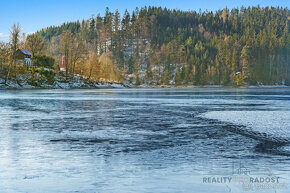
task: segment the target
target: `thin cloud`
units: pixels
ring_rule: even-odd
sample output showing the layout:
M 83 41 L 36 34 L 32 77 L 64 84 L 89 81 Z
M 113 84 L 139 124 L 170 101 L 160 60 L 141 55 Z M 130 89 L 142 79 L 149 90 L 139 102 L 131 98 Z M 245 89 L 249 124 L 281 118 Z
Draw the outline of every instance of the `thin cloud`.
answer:
M 0 33 L 0 38 L 3 37 L 9 37 L 9 34 Z
M 9 34 L 0 33 L 0 41 L 7 42 L 9 41 Z

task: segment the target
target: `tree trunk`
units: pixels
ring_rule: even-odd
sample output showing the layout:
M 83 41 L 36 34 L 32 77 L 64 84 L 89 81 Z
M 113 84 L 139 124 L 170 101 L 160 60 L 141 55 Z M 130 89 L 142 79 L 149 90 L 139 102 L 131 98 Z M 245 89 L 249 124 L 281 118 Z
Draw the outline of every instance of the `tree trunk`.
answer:
M 7 74 L 5 78 L 5 82 L 4 82 L 6 86 L 7 82 L 8 78 L 9 79 L 11 69 L 12 63 L 10 62 Z

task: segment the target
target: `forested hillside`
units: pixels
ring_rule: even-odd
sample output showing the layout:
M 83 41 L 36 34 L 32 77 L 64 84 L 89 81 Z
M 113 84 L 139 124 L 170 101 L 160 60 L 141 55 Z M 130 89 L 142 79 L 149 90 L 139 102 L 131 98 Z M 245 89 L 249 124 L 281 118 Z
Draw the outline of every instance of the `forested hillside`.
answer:
M 82 75 L 96 80 L 100 79 L 127 80 L 137 84 L 151 84 L 158 85 L 162 84 L 189 85 L 198 85 L 219 84 L 228 85 L 283 84 L 290 84 L 290 42 L 289 29 L 290 13 L 288 8 L 275 7 L 252 7 L 228 10 L 227 8 L 214 12 L 203 12 L 173 10 L 157 7 L 136 8 L 132 13 L 126 12 L 121 16 L 118 10 L 112 12 L 107 8 L 104 16 L 93 16 L 88 20 L 66 23 L 60 26 L 54 26 L 43 29 L 37 32 L 46 39 L 47 43 L 46 53 L 56 58 L 57 63 L 61 61 L 60 57 L 64 55 L 69 66 L 68 72 Z

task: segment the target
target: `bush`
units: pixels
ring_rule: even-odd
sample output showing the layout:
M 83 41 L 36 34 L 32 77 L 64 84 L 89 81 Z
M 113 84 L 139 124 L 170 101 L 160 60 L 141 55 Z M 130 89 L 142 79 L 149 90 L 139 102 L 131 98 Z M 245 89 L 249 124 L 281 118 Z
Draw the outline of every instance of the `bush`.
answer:
M 55 61 L 55 59 L 53 57 L 45 55 L 34 55 L 32 58 L 32 62 L 34 66 L 43 67 L 49 68 L 53 68 Z
M 55 80 L 55 74 L 54 72 L 49 70 L 45 70 L 43 67 L 38 69 L 39 68 L 32 67 L 28 69 L 31 73 L 31 78 L 29 79 L 29 83 L 32 85 L 36 86 L 40 86 L 42 83 L 46 83 L 51 85 L 54 84 Z
M 54 84 L 55 80 L 55 73 L 52 71 L 44 71 L 40 74 L 43 75 L 45 77 L 46 81 L 45 80 L 46 83 L 51 85 Z

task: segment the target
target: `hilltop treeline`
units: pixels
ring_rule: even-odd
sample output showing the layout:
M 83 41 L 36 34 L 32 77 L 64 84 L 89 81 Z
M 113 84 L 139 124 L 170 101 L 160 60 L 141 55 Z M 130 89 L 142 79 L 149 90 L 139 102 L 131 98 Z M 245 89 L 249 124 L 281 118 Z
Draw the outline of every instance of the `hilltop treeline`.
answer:
M 290 84 L 290 64 L 289 60 L 290 50 L 290 43 L 289 28 L 290 14 L 288 8 L 274 7 L 250 7 L 230 10 L 226 8 L 215 12 L 185 11 L 150 6 L 135 10 L 130 14 L 127 10 L 122 16 L 117 10 L 112 12 L 107 8 L 104 16 L 93 16 L 88 20 L 66 23 L 60 26 L 54 26 L 43 29 L 36 33 L 44 37 L 48 43 L 47 53 L 55 57 L 66 56 L 69 67 L 68 73 L 75 73 L 97 79 L 102 76 L 105 80 L 109 76 L 113 79 L 122 79 L 130 81 L 136 84 L 164 84 L 187 85 L 221 84 L 225 85 L 264 84 Z

